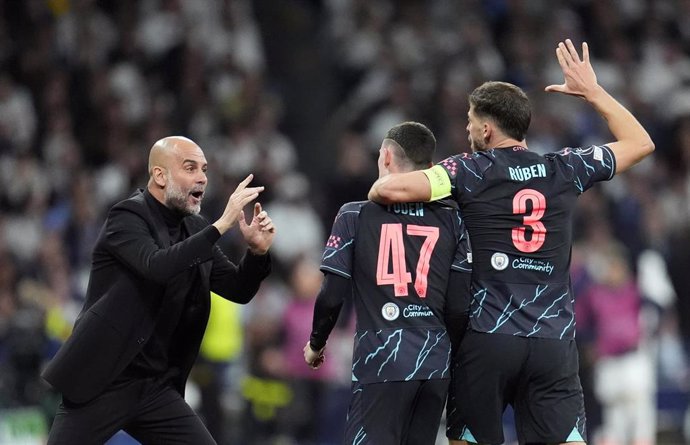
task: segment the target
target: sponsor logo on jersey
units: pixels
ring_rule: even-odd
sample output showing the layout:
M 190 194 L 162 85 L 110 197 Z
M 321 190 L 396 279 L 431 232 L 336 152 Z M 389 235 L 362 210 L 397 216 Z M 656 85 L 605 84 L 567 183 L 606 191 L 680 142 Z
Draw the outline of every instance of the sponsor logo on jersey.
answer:
M 497 252 L 492 255 L 491 260 L 491 264 L 493 268 L 500 271 L 506 269 L 509 264 L 509 258 L 505 253 Z
M 513 260 L 511 266 L 513 269 L 528 270 L 548 273 L 546 274 L 551 275 L 554 269 L 554 265 L 547 261 L 536 259 L 521 257 Z
M 390 321 L 394 320 L 398 318 L 400 314 L 400 310 L 398 306 L 394 303 L 389 302 L 389 303 L 384 304 L 381 311 L 383 318 Z
M 425 305 L 411 305 L 407 305 L 403 311 L 403 315 L 405 318 L 422 317 L 426 317 L 433 316 L 433 312 Z

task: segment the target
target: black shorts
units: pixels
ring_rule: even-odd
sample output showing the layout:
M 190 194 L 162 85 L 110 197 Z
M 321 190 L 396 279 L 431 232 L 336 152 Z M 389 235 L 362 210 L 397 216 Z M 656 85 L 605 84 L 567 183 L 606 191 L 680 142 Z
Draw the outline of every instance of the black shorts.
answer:
M 436 379 L 434 380 L 402 381 L 366 384 L 352 381 L 352 396 L 349 409 L 344 444 L 370 445 L 435 445 L 448 390 L 449 379 Z
M 516 430 L 519 443 L 560 443 L 586 440 L 584 401 L 578 373 L 578 356 L 575 341 L 540 338 L 530 338 L 500 334 L 488 334 L 469 330 L 464 338 L 454 362 L 447 411 L 447 438 L 489 444 L 500 444 L 504 442 L 502 422 L 503 413 L 508 403 L 514 407 Z

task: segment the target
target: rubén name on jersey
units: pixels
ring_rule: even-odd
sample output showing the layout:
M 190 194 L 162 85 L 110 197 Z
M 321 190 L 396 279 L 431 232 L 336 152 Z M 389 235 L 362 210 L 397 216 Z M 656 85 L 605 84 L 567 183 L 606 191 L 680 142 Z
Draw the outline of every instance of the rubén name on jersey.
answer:
M 536 177 L 546 177 L 546 168 L 544 164 L 536 164 L 531 166 L 523 167 L 518 166 L 514 167 L 508 167 L 510 179 L 516 181 L 526 181 Z
M 423 203 L 419 202 L 413 203 L 396 203 L 388 205 L 387 208 L 388 212 L 392 212 L 398 214 L 424 217 L 424 210 Z

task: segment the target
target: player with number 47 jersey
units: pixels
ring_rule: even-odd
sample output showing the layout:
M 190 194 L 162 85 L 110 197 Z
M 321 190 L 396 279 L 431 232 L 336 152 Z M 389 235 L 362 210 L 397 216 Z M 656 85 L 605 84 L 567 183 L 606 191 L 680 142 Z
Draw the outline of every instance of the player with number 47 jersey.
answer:
M 468 255 L 468 241 L 459 213 L 453 203 L 409 203 L 384 206 L 366 201 L 350 203 L 343 206 L 337 216 L 323 256 L 321 270 L 352 279 L 353 302 L 357 317 L 357 325 L 352 370 L 353 379 L 363 383 L 441 378 L 449 378 L 450 352 L 450 340 L 444 322 L 444 311 L 450 269 L 464 273 L 471 271 Z
M 450 381 L 453 356 L 466 330 L 469 310 L 471 259 L 467 234 L 455 201 L 385 205 L 364 201 L 344 204 L 337 215 L 323 254 L 321 269 L 324 273 L 324 282 L 316 300 L 311 336 L 304 349 L 306 363 L 316 369 L 324 359 L 323 354 L 327 339 L 334 326 L 344 301 L 350 300 L 357 315 L 352 368 L 352 395 L 348 412 L 344 443 L 363 445 L 431 445 L 435 443 Z M 382 143 L 378 157 L 379 178 L 397 172 L 420 170 L 431 167 L 435 144 L 433 133 L 424 125 L 414 122 L 405 122 L 390 129 Z

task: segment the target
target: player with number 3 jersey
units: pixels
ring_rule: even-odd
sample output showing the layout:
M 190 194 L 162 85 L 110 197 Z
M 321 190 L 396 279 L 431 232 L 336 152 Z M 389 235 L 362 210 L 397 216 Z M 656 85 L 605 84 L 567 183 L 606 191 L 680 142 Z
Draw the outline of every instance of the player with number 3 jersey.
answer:
M 451 343 L 456 346 L 465 329 L 469 303 L 470 257 L 467 235 L 455 202 L 413 203 L 385 205 L 364 201 L 344 204 L 337 215 L 324 251 L 321 269 L 325 275 L 324 285 L 316 301 L 312 335 L 304 350 L 307 364 L 318 366 L 324 346 L 344 300 L 351 297 L 356 315 L 356 325 L 352 369 L 352 398 L 348 413 L 345 443 L 387 445 L 407 444 L 412 445 L 434 444 L 446 399 L 451 369 Z M 391 128 L 382 144 L 379 159 L 380 176 L 392 171 L 409 171 L 430 166 L 435 142 L 432 133 L 421 124 L 407 122 Z M 446 321 L 453 327 L 446 330 Z
M 456 155 L 425 171 L 391 175 L 378 179 L 368 194 L 371 200 L 385 204 L 409 201 L 427 201 L 452 196 L 458 203 L 472 241 L 473 253 L 472 301 L 470 311 L 470 327 L 456 355 L 448 405 L 447 435 L 451 443 L 503 444 L 502 416 L 507 403 L 515 410 L 517 435 L 520 443 L 584 443 L 586 439 L 584 401 L 578 374 L 578 358 L 575 344 L 574 299 L 569 277 L 573 216 L 577 197 L 598 181 L 604 181 L 629 168 L 653 151 L 654 145 L 646 131 L 634 117 L 599 85 L 589 60 L 588 46 L 584 43 L 582 60 L 570 39 L 558 45 L 556 53 L 565 78 L 564 84 L 548 86 L 546 90 L 582 97 L 603 116 L 616 140 L 608 144 L 566 149 L 541 156 L 528 150 L 525 138 L 531 118 L 529 99 L 519 87 L 505 82 L 486 82 L 470 93 L 467 131 L 473 153 Z
M 575 332 L 573 302 L 569 280 L 570 245 L 572 238 L 571 222 L 577 196 L 598 181 L 611 179 L 615 170 L 615 158 L 607 146 L 567 149 L 543 156 L 530 151 L 524 146 L 518 145 L 453 156 L 433 167 L 433 175 L 447 174 L 443 187 L 462 204 L 462 212 L 467 225 L 472 228 L 473 250 L 476 266 L 473 270 L 472 292 L 475 297 L 472 302 L 470 321 L 472 329 L 479 332 L 560 339 L 573 339 Z

